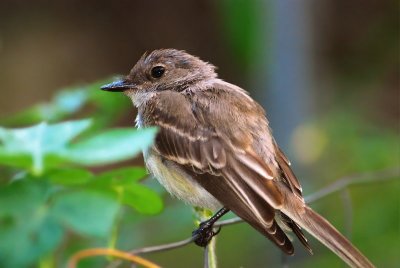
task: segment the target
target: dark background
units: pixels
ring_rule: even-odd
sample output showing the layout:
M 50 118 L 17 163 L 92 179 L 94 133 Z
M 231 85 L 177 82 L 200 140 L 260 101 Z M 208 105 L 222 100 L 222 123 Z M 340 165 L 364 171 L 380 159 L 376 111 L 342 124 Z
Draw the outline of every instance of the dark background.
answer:
M 313 1 L 276 0 L 272 1 L 180 1 L 13 1 L 1 0 L 0 5 L 0 117 L 9 115 L 34 104 L 47 101 L 61 88 L 93 82 L 117 74 L 126 74 L 143 53 L 158 48 L 175 48 L 185 50 L 217 66 L 220 77 L 248 90 L 266 109 L 276 138 L 294 162 L 294 168 L 304 184 L 305 194 L 310 193 L 345 175 L 386 168 L 399 165 L 399 22 L 397 1 L 363 1 L 359 0 Z M 388 267 L 400 261 L 396 252 L 399 247 L 399 186 L 397 181 L 356 187 L 350 191 L 353 202 L 352 236 L 355 244 L 379 266 Z M 193 228 L 190 209 L 165 195 L 168 205 L 160 216 L 138 220 L 134 215 L 126 215 L 126 226 L 117 245 L 122 249 L 128 249 L 187 237 Z M 218 252 L 221 267 L 256 267 L 281 264 L 281 254 L 270 243 L 247 226 L 243 224 L 225 228 L 219 237 Z M 151 255 L 151 259 L 167 267 L 201 267 L 202 251 L 193 245 L 183 249 Z M 289 265 L 306 267 L 312 266 L 340 267 L 341 263 L 315 241 L 311 240 L 316 255 L 311 258 L 297 245 L 297 256 L 289 259 Z M 315 207 L 341 230 L 345 230 L 344 210 L 338 193 L 316 203 Z M 130 126 L 136 113 L 131 107 L 124 117 L 115 122 L 119 126 Z

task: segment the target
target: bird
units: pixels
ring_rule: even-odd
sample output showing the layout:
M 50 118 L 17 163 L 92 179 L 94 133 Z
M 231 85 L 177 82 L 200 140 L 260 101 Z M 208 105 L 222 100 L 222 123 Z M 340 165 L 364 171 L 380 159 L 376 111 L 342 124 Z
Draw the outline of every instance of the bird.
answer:
M 274 138 L 264 109 L 245 90 L 218 77 L 215 66 L 182 50 L 170 49 L 158 49 L 148 53 L 144 53 L 127 76 L 101 87 L 103 91 L 122 92 L 129 97 L 138 111 L 136 122 L 138 128 L 157 127 L 158 131 L 153 145 L 142 153 L 148 170 L 165 188 L 170 194 L 193 206 L 209 209 L 217 213 L 192 233 L 196 236 L 196 245 L 205 246 L 217 232 L 213 232 L 213 224 L 230 210 L 271 241 L 286 254 L 294 255 L 294 248 L 287 232 L 292 232 L 311 254 L 312 250 L 304 233 L 304 229 L 332 251 L 351 267 L 375 267 L 372 263 L 346 238 L 324 218 L 308 206 L 303 197 L 301 184 L 292 170 L 290 162 L 278 145 Z

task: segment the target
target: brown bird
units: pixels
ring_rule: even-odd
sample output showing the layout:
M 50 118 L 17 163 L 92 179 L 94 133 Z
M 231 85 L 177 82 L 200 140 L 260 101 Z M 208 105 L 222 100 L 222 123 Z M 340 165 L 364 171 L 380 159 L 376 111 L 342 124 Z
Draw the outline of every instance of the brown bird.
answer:
M 352 267 L 374 267 L 372 263 L 326 220 L 307 206 L 303 198 L 300 183 L 290 168 L 290 163 L 273 138 L 265 112 L 261 106 L 250 97 L 246 91 L 217 77 L 214 66 L 183 51 L 172 49 L 161 49 L 142 56 L 125 79 L 103 86 L 102 90 L 113 91 L 123 91 L 138 109 L 138 115 L 136 121 L 138 127 L 158 126 L 159 131 L 154 144 L 150 149 L 144 152 L 145 161 L 148 169 L 171 194 L 191 205 L 218 211 L 209 221 L 203 222 L 195 233 L 197 245 L 205 246 L 215 234 L 212 229 L 213 223 L 230 210 L 241 218 L 270 240 L 284 252 L 290 255 L 294 253 L 293 245 L 284 231 L 292 231 L 309 252 L 312 252 L 302 229 L 310 233 Z

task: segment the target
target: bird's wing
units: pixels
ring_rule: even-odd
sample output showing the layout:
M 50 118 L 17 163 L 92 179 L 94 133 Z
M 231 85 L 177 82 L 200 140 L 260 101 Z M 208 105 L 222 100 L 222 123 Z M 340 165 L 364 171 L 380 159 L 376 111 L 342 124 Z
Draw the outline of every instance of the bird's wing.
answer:
M 302 188 L 297 178 L 293 172 L 291 168 L 291 163 L 281 149 L 275 143 L 275 148 L 276 156 L 275 158 L 279 166 L 281 173 L 281 177 L 285 183 L 290 189 L 292 192 L 302 199 L 303 199 L 302 192 Z
M 159 127 L 159 132 L 155 140 L 154 149 L 164 158 L 182 165 L 192 176 L 201 185 L 226 207 L 245 220 L 271 240 L 287 254 L 293 254 L 293 247 L 290 241 L 275 221 L 275 209 L 282 207 L 283 197 L 274 180 L 274 173 L 254 151 L 251 146 L 253 137 L 234 127 L 224 133 L 201 120 L 212 116 L 212 107 L 195 107 L 188 97 L 176 92 L 167 91 L 158 93 L 147 105 L 148 123 Z M 238 122 L 232 121 L 225 123 L 234 125 Z M 211 119 L 215 124 L 219 118 Z M 196 102 L 197 106 L 202 102 Z M 230 127 L 225 125 L 226 130 Z

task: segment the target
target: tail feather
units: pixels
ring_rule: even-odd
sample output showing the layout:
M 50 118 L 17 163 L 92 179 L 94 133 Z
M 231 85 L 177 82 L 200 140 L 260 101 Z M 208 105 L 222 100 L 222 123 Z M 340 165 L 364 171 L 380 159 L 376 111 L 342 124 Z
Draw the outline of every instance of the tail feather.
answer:
M 359 250 L 352 245 L 350 241 L 337 231 L 328 221 L 308 207 L 305 207 L 302 213 L 288 211 L 284 210 L 284 213 L 288 216 L 304 229 L 311 234 L 336 254 L 351 267 L 364 268 L 371 268 L 375 267 Z
M 313 251 L 311 247 L 308 242 L 307 238 L 306 237 L 303 233 L 300 226 L 296 223 L 290 218 L 286 215 L 282 213 L 279 214 L 279 215 L 283 224 L 287 226 L 297 237 L 299 240 L 311 255 L 313 255 Z

